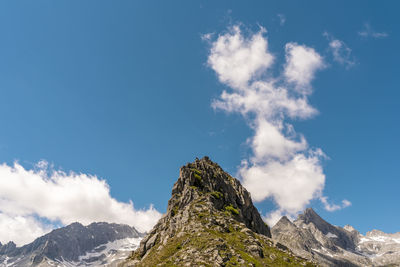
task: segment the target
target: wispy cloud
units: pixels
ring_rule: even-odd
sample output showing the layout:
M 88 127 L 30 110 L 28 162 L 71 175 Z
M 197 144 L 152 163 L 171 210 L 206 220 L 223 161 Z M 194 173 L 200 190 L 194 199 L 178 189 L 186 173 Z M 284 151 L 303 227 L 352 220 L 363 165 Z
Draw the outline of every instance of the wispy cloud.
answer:
M 342 204 L 340 205 L 335 204 L 331 204 L 328 202 L 328 198 L 324 196 L 320 197 L 320 200 L 324 206 L 324 208 L 328 211 L 332 212 L 338 210 L 351 206 L 351 202 L 347 200 L 346 199 L 342 200 Z
M 358 32 L 358 36 L 359 35 L 366 38 L 368 37 L 377 38 L 375 39 L 384 38 L 388 37 L 388 34 L 385 32 L 378 32 L 373 29 L 370 25 L 369 23 L 365 23 L 364 26 L 364 28 L 360 31 Z
M 203 34 L 202 33 L 201 38 L 203 41 L 207 41 L 211 40 L 212 36 L 213 38 L 214 33 L 205 33 L 207 34 Z
M 351 54 L 352 50 L 342 41 L 333 37 L 332 35 L 326 32 L 323 33 L 323 34 L 329 42 L 329 50 L 331 51 L 333 58 L 334 61 L 346 67 L 347 68 L 349 68 L 355 65 L 355 60 Z
M 277 16 L 279 20 L 280 25 L 283 26 L 286 22 L 286 16 L 283 14 L 277 14 Z
M 309 104 L 308 97 L 312 92 L 311 83 L 317 72 L 325 67 L 324 60 L 313 48 L 295 43 L 288 43 L 285 47 L 285 56 L 286 60 L 283 64 L 283 72 L 275 78 L 271 71 L 276 57 L 268 50 L 268 41 L 266 37 L 266 29 L 262 28 L 256 33 L 243 33 L 239 26 L 233 26 L 226 33 L 222 34 L 210 41 L 211 48 L 207 63 L 216 73 L 220 82 L 231 88 L 222 92 L 220 98 L 213 100 L 212 107 L 230 113 L 237 112 L 243 115 L 249 126 L 254 130 L 254 135 L 247 140 L 252 152 L 252 157 L 243 160 L 238 172 L 243 184 L 251 193 L 254 201 L 262 201 L 267 198 L 272 198 L 278 206 L 277 210 L 266 216 L 268 222 L 272 224 L 283 214 L 291 216 L 303 210 L 313 198 L 321 198 L 325 182 L 325 177 L 321 163 L 325 156 L 320 148 L 311 148 L 303 135 L 296 133 L 292 124 L 288 123 L 287 119 L 307 119 L 317 114 L 317 110 Z
M 141 231 L 148 231 L 162 215 L 151 206 L 145 210 L 139 210 L 135 209 L 132 202 L 126 203 L 117 201 L 110 194 L 110 189 L 106 181 L 92 175 L 71 172 L 67 173 L 51 169 L 45 161 L 40 161 L 34 169 L 26 169 L 16 162 L 11 166 L 4 163 L 0 165 L 0 242 L 4 243 L 11 240 L 20 246 L 49 231 L 57 224 L 69 224 L 73 222 L 79 222 L 87 224 L 97 221 L 123 223 L 134 226 Z

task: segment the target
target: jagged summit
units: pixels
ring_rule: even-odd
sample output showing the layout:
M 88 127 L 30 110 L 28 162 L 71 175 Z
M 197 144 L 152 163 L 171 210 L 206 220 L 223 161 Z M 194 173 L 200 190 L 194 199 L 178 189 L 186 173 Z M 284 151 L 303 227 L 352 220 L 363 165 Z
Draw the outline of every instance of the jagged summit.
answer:
M 294 222 L 294 224 L 303 228 L 311 225 L 317 229 L 323 234 L 332 237 L 336 237 L 329 240 L 333 243 L 332 247 L 335 246 L 341 247 L 341 248 L 353 251 L 355 250 L 355 246 L 353 241 L 352 236 L 348 235 L 347 231 L 343 231 L 343 228 L 339 228 L 332 225 L 323 219 L 311 208 L 307 208 L 304 213 L 299 215 L 297 219 Z
M 354 232 L 354 231 L 358 233 L 358 232 L 353 226 L 346 224 L 348 225 L 346 225 L 342 228 L 350 232 Z
M 311 222 L 316 223 L 326 223 L 312 208 L 308 208 L 301 214 L 299 214 L 297 220 L 300 221 L 300 220 L 307 224 Z
M 201 159 L 196 159 L 193 163 L 189 163 L 181 168 L 179 177 L 172 190 L 172 196 L 168 203 L 167 216 L 174 217 L 174 211 L 183 208 L 195 199 L 205 194 L 209 194 L 208 203 L 214 208 L 218 210 L 231 207 L 234 214 L 234 218 L 238 221 L 244 223 L 247 227 L 255 232 L 271 237 L 270 228 L 266 226 L 257 210 L 253 204 L 250 195 L 246 189 L 242 186 L 238 180 L 232 177 L 221 168 L 218 164 L 212 162 L 207 156 Z
M 123 266 L 246 266 L 251 263 L 260 266 L 276 266 L 286 262 L 286 266 L 299 266 L 300 263 L 307 264 L 304 260 L 296 257 L 283 246 L 279 246 L 272 241 L 269 227 L 263 222 L 259 213 L 252 203 L 250 195 L 237 179 L 233 178 L 218 165 L 206 157 L 180 167 L 179 177 L 173 187 L 171 198 L 168 202 L 167 212 L 142 241 L 138 250 L 137 249 Z
M 336 227 L 335 227 L 323 219 L 311 208 L 307 208 L 303 213 L 298 215 L 297 219 L 293 222 L 297 225 L 306 225 L 311 224 L 313 225 L 324 234 L 331 233 L 336 233 L 337 231 Z
M 274 225 L 293 225 L 293 224 L 286 216 L 282 216 L 281 219 Z
M 358 232 L 355 228 L 349 225 L 342 227 L 332 225 L 325 221 L 313 209 L 306 209 L 292 224 L 283 217 L 272 229 L 272 235 L 274 239 L 288 247 L 295 253 L 309 259 L 315 260 L 321 266 L 379 266 L 400 266 L 400 233 L 388 234 L 378 230 L 373 230 L 363 235 Z
M 107 244 L 130 238 L 141 238 L 143 235 L 134 228 L 127 225 L 101 222 L 98 222 L 85 226 L 79 223 L 73 223 L 67 226 L 54 230 L 47 234 L 36 239 L 32 242 L 21 247 L 17 247 L 12 241 L 0 247 L 0 265 L 6 261 L 8 266 L 76 266 L 80 264 L 83 266 L 100 266 L 103 264 L 94 264 L 97 262 L 107 262 L 107 256 L 105 251 Z M 123 257 L 126 254 L 120 253 Z
M 16 249 L 16 244 L 14 242 L 10 241 L 9 242 L 3 245 L 0 242 L 0 255 L 6 254 L 10 253 Z
M 289 223 L 282 219 L 272 228 L 272 235 L 274 239 L 288 247 L 295 253 L 311 260 L 316 260 L 320 266 L 372 266 L 370 261 L 357 251 L 357 246 L 359 237 L 359 233 L 352 228 L 348 227 L 344 228 L 332 225 L 323 219 L 312 209 L 308 208 L 301 214 L 298 217 L 293 223 Z

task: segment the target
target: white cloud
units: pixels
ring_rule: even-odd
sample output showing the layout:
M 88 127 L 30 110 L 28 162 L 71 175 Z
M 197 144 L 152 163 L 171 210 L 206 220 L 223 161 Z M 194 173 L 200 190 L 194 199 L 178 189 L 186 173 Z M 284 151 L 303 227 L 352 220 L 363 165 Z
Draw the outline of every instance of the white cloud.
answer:
M 208 63 L 218 75 L 219 80 L 223 83 L 229 84 L 232 88 L 239 89 L 247 86 L 250 79 L 266 69 L 273 63 L 273 56 L 266 52 L 268 45 L 267 40 L 262 35 L 265 31 L 265 29 L 261 29 L 257 34 L 252 35 L 251 39 L 244 39 L 241 33 L 239 26 L 234 26 L 224 35 L 220 35 L 216 41 L 212 43 L 211 53 L 208 59 Z
M 329 49 L 332 53 L 333 59 L 336 63 L 337 62 L 342 65 L 346 66 L 346 68 L 352 67 L 355 63 L 355 62 L 351 55 L 351 50 L 343 41 L 336 39 L 331 35 L 329 33 L 325 32 L 323 35 L 326 37 L 329 42 Z
M 315 74 L 317 70 L 324 68 L 324 63 L 322 57 L 312 48 L 303 45 L 299 45 L 296 43 L 289 43 L 285 45 L 286 57 L 286 64 L 284 74 L 287 80 L 288 81 L 295 84 L 297 88 L 301 91 L 305 89 L 309 89 L 310 84 L 313 79 Z M 309 90 L 305 90 L 304 93 L 309 93 Z
M 281 86 L 277 86 L 273 81 L 255 81 L 250 85 L 245 88 L 247 89 L 231 93 L 224 91 L 219 99 L 213 100 L 212 104 L 212 108 L 224 110 L 228 112 L 239 112 L 245 116 L 250 113 L 254 113 L 270 120 L 276 117 L 281 117 L 281 113 L 285 113 L 292 118 L 307 118 L 316 114 L 317 112 L 314 108 L 309 105 L 306 97 L 302 96 L 293 97 L 291 91 L 287 88 Z
M 205 41 L 210 41 L 212 38 L 214 34 L 215 33 L 205 33 L 207 34 L 202 34 L 201 37 L 202 40 Z
M 299 151 L 302 151 L 307 148 L 307 143 L 303 136 L 300 141 L 297 141 L 287 137 L 282 131 L 283 125 L 275 125 L 268 121 L 260 117 L 255 128 L 255 134 L 251 140 L 251 147 L 253 148 L 254 156 L 253 161 L 258 163 L 259 162 L 264 162 L 272 158 L 280 160 L 286 160 L 290 159 L 292 155 Z
M 320 159 L 318 155 L 305 155 L 297 152 L 290 160 L 281 162 L 277 161 L 262 162 L 262 164 L 253 164 L 249 166 L 244 165 L 240 170 L 241 177 L 244 177 L 244 186 L 250 191 L 254 201 L 261 201 L 268 197 L 272 196 L 277 204 L 289 213 L 293 214 L 304 209 L 310 200 L 321 195 L 325 181 L 325 176 L 320 165 Z
M 270 213 L 265 216 L 262 216 L 263 220 L 271 227 L 272 227 L 285 215 L 282 211 L 278 209 Z M 291 217 L 290 219 L 292 219 Z
M 325 182 L 325 177 L 321 163 L 325 156 L 319 148 L 310 148 L 304 136 L 296 133 L 293 126 L 285 120 L 298 118 L 303 119 L 309 118 L 318 113 L 308 102 L 308 95 L 312 92 L 311 83 L 317 71 L 325 67 L 323 58 L 312 48 L 294 43 L 288 43 L 285 47 L 286 59 L 283 72 L 280 76 L 274 77 L 270 71 L 274 58 L 267 45 L 264 28 L 257 33 L 243 34 L 237 25 L 227 33 L 220 35 L 212 44 L 208 61 L 209 66 L 216 72 L 221 82 L 230 86 L 230 90 L 223 91 L 219 99 L 213 100 L 212 107 L 229 113 L 236 112 L 241 113 L 255 133 L 247 140 L 252 152 L 251 157 L 242 161 L 238 174 L 244 185 L 250 192 L 254 201 L 262 201 L 268 198 L 272 198 L 278 206 L 277 210 L 269 214 L 265 218 L 271 225 L 283 214 L 292 216 L 301 211 L 309 204 L 312 199 L 324 197 L 322 193 Z M 248 49 L 255 46 L 258 49 Z
M 283 14 L 278 14 L 277 17 L 278 15 L 280 25 L 283 26 L 285 24 L 286 20 L 286 16 Z
M 385 38 L 389 36 L 388 35 L 386 32 L 377 32 L 374 30 L 372 28 L 369 23 L 365 23 L 364 26 L 363 30 L 359 31 L 358 34 L 359 35 L 366 38 L 371 37 L 377 39 Z
M 14 216 L 2 213 L 0 213 L 0 240 L 3 244 L 8 241 L 12 241 L 18 245 L 22 245 L 34 240 L 36 238 L 45 234 L 49 232 L 53 227 L 42 223 L 32 216 Z
M 132 202 L 126 203 L 118 201 L 111 196 L 109 187 L 105 180 L 102 180 L 95 176 L 73 172 L 67 173 L 61 171 L 49 170 L 46 162 L 42 161 L 34 169 L 28 170 L 16 162 L 12 167 L 4 163 L 0 165 L 0 216 L 5 220 L 0 225 L 0 242 L 4 243 L 11 240 L 21 245 L 31 241 L 35 238 L 50 230 L 54 226 L 42 223 L 43 219 L 52 222 L 60 222 L 65 225 L 75 222 L 80 222 L 85 225 L 97 221 L 123 223 L 133 226 L 140 231 L 148 231 L 162 215 L 151 206 L 146 210 L 136 210 Z M 9 227 L 5 221 L 12 222 Z
M 340 205 L 335 204 L 331 204 L 328 202 L 328 198 L 324 196 L 322 196 L 321 195 L 320 200 L 324 206 L 324 208 L 328 211 L 332 212 L 338 210 L 351 206 L 351 202 L 347 200 L 346 199 L 342 200 L 342 204 Z

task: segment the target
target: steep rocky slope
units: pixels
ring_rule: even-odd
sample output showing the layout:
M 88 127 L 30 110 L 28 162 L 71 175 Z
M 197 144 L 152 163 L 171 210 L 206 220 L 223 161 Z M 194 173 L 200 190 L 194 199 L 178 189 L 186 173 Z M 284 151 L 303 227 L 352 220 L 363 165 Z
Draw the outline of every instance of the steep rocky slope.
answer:
M 331 225 L 320 217 L 313 209 L 307 209 L 302 215 L 301 213 L 293 223 L 287 217 L 282 217 L 272 229 L 272 235 L 274 239 L 288 247 L 296 254 L 306 258 L 314 260 L 323 266 L 400 266 L 400 233 L 396 234 L 386 234 L 376 230 L 369 232 L 364 236 L 350 226 L 340 227 Z
M 123 266 L 296 266 L 313 265 L 301 258 L 295 256 L 283 246 L 272 241 L 269 227 L 262 220 L 257 210 L 253 205 L 250 195 L 240 182 L 225 172 L 215 163 L 206 157 L 193 163 L 189 163 L 181 168 L 179 177 L 172 190 L 172 196 L 168 203 L 167 213 L 160 220 L 149 234 L 142 241 L 138 250 L 136 250 Z
M 356 230 L 351 227 L 347 227 L 347 230 L 355 233 L 356 234 L 358 233 L 358 241 L 356 249 L 358 251 L 371 260 L 375 266 L 400 266 L 400 233 L 388 234 L 378 230 L 374 230 L 367 232 L 365 236 L 361 235 Z
M 11 242 L 2 246 L 0 243 L 0 266 L 95 266 L 110 265 L 117 262 L 122 258 L 126 258 L 131 250 L 136 248 L 143 235 L 131 227 L 127 225 L 103 223 L 93 223 L 85 227 L 77 222 L 72 224 L 55 230 L 43 236 L 38 238 L 31 243 L 21 247 L 17 247 Z

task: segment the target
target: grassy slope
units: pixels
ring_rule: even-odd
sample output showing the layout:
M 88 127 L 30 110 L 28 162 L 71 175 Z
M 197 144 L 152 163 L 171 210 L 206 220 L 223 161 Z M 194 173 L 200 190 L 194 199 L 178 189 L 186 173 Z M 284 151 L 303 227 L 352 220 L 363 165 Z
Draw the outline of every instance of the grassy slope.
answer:
M 217 263 L 210 261 L 208 254 L 217 252 L 223 261 L 221 265 L 226 266 L 314 266 L 313 265 L 278 248 L 273 246 L 273 243 L 267 238 L 251 231 L 242 224 L 231 219 L 235 216 L 234 212 L 228 210 L 222 211 L 212 211 L 212 215 L 207 209 L 195 209 L 204 205 L 204 199 L 199 199 L 191 205 L 191 220 L 194 226 L 192 231 L 184 231 L 178 230 L 178 234 L 168 240 L 167 244 L 164 246 L 158 242 L 145 257 L 138 266 L 182 266 L 184 263 L 191 262 L 191 266 L 215 266 Z M 255 243 L 259 244 L 262 249 L 261 255 L 249 252 L 248 247 Z M 210 222 L 216 219 L 228 222 L 225 228 Z M 134 253 L 130 259 L 139 259 L 138 255 Z

